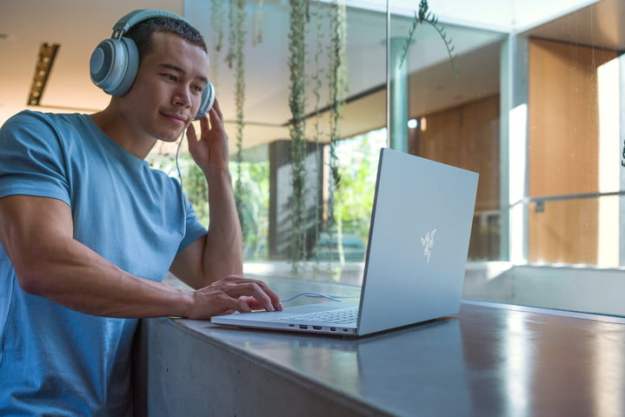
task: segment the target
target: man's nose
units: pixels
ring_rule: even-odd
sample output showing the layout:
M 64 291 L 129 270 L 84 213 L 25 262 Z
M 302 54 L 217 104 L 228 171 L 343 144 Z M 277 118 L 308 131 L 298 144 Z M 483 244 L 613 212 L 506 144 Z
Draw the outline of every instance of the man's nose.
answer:
M 186 86 L 180 85 L 176 90 L 174 94 L 173 100 L 173 104 L 179 106 L 186 107 L 190 107 L 192 103 L 191 102 L 191 94 L 190 89 Z

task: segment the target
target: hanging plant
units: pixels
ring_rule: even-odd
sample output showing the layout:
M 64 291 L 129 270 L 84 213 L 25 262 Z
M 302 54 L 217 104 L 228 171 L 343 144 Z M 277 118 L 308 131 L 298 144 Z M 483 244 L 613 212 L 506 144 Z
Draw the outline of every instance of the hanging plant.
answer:
M 338 169 L 336 150 L 337 142 L 339 138 L 339 126 L 342 115 L 346 85 L 346 12 L 345 0 L 336 0 L 336 2 L 332 7 L 332 15 L 331 44 L 329 60 L 330 64 L 329 77 L 330 104 L 331 108 L 330 123 L 330 168 L 332 176 L 332 185 L 335 189 L 340 187 L 340 177 Z
M 214 47 L 217 53 L 221 52 L 223 46 L 224 34 L 224 23 L 225 17 L 224 13 L 223 0 L 211 0 L 211 27 L 213 31 L 215 38 L 215 45 Z
M 290 127 L 292 170 L 292 193 L 291 216 L 292 230 L 290 247 L 292 264 L 294 272 L 298 271 L 300 262 L 306 259 L 306 240 L 304 188 L 305 184 L 305 167 L 304 163 L 305 153 L 304 123 L 305 107 L 305 41 L 308 0 L 290 0 L 289 55 L 290 86 L 289 91 L 289 105 L 292 116 Z
M 402 56 L 400 60 L 400 66 L 404 64 L 410 46 L 414 40 L 415 30 L 419 24 L 427 24 L 434 28 L 444 42 L 446 49 L 452 65 L 455 69 L 455 56 L 454 52 L 455 48 L 444 27 L 440 24 L 437 16 L 429 9 L 429 5 L 427 0 L 421 0 L 420 2 L 418 11 L 415 11 L 414 15 L 407 39 L 404 45 Z
M 257 3 L 255 9 L 253 21 L 252 38 L 252 44 L 254 47 L 263 42 L 263 32 L 262 28 L 263 24 L 263 6 L 264 0 L 257 0 Z
M 323 46 L 325 42 L 325 32 L 322 25 L 323 21 L 329 17 L 322 12 L 328 8 L 323 7 L 319 2 L 313 7 L 312 14 L 312 20 L 314 23 L 314 39 L 315 51 L 312 57 L 313 61 L 312 63 L 311 80 L 310 84 L 314 99 L 313 115 L 315 115 L 313 132 L 314 136 L 315 146 L 316 166 L 320 168 L 323 162 L 322 154 L 320 145 L 322 136 L 320 119 L 319 115 L 321 106 L 321 93 L 324 74 L 324 71 L 321 65 L 321 57 L 324 50 Z M 322 208 L 321 202 L 322 198 L 322 187 L 316 186 L 316 191 L 314 221 L 315 228 L 314 233 L 314 241 L 318 243 L 320 238 L 321 230 Z M 315 253 L 315 258 L 318 262 L 318 253 Z
M 224 41 L 224 28 L 225 14 L 223 0 L 211 0 L 211 26 L 215 40 L 214 45 L 214 51 L 211 59 L 212 73 L 211 78 L 212 82 L 217 89 L 219 88 L 219 78 L 221 57 Z
M 346 11 L 345 0 L 337 0 L 332 6 L 331 33 L 331 44 L 329 60 L 330 64 L 329 74 L 330 114 L 329 132 L 330 138 L 329 166 L 331 175 L 329 180 L 328 223 L 328 231 L 337 230 L 337 248 L 341 263 L 344 262 L 342 239 L 342 232 L 340 218 L 336 218 L 334 207 L 335 196 L 341 185 L 336 149 L 340 130 L 340 122 L 344 105 L 344 98 L 347 87 L 346 46 Z
M 234 6 L 231 6 L 233 20 L 231 25 L 234 29 L 232 53 L 235 73 L 235 96 L 236 118 L 236 150 L 237 172 L 235 187 L 235 198 L 244 241 L 249 234 L 247 223 L 242 215 L 244 209 L 243 205 L 245 201 L 242 183 L 242 150 L 244 123 L 245 80 L 245 70 L 243 49 L 245 42 L 245 38 L 246 34 L 244 26 L 245 20 L 245 0 L 236 0 Z
M 208 224 L 209 216 L 209 207 L 206 203 L 208 196 L 208 191 L 206 179 L 201 169 L 195 163 L 189 163 L 186 175 L 183 179 L 184 187 L 189 199 L 195 210 L 197 216 L 203 224 Z
M 228 69 L 232 69 L 235 57 L 235 46 L 238 32 L 237 23 L 235 20 L 235 14 L 239 4 L 239 0 L 233 0 L 228 2 L 228 20 L 229 24 L 228 41 L 228 48 L 225 59 L 228 65 Z

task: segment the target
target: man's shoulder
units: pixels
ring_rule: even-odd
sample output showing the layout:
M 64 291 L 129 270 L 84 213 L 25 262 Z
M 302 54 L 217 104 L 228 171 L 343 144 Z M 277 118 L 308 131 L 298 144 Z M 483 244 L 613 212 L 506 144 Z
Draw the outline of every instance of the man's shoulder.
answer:
M 2 126 L 1 131 L 5 134 L 9 134 L 21 131 L 26 131 L 32 134 L 38 132 L 45 134 L 51 134 L 59 135 L 64 131 L 77 129 L 82 123 L 82 119 L 83 115 L 75 113 L 68 114 L 56 113 L 50 113 L 28 110 L 24 110 L 10 117 Z
M 5 123 L 3 127 L 8 126 L 20 125 L 25 123 L 28 124 L 68 125 L 79 123 L 84 115 L 77 113 L 53 113 L 29 110 L 23 110 L 10 117 Z

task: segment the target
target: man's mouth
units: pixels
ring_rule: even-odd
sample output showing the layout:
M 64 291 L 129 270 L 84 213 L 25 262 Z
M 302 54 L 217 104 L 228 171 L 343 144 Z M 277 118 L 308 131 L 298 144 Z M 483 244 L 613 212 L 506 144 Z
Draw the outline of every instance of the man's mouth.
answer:
M 174 122 L 176 122 L 182 124 L 186 124 L 188 121 L 188 117 L 176 113 L 160 112 L 161 115 L 165 117 Z

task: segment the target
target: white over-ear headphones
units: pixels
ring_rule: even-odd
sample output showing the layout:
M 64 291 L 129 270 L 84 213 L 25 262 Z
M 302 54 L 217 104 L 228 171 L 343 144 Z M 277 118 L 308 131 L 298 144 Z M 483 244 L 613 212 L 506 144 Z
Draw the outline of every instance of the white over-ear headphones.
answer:
M 141 9 L 132 12 L 124 16 L 114 25 L 111 37 L 100 42 L 91 54 L 90 63 L 90 72 L 92 81 L 107 93 L 114 96 L 122 96 L 131 88 L 138 71 L 140 58 L 137 46 L 133 40 L 123 36 L 129 30 L 138 23 L 154 17 L 166 17 L 189 23 L 184 19 L 173 13 L 156 9 Z M 208 82 L 202 93 L 201 103 L 196 116 L 196 120 L 202 117 L 212 108 L 215 98 L 215 92 L 213 84 Z

